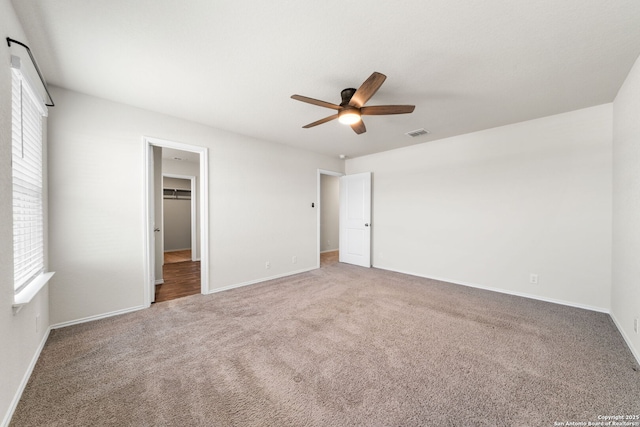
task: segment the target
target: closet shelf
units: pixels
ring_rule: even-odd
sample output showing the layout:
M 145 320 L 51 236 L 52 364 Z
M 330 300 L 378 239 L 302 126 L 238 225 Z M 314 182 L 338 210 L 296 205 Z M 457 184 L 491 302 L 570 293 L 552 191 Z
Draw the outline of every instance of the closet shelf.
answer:
M 184 189 L 170 188 L 163 188 L 163 199 L 189 200 L 191 200 L 191 190 Z

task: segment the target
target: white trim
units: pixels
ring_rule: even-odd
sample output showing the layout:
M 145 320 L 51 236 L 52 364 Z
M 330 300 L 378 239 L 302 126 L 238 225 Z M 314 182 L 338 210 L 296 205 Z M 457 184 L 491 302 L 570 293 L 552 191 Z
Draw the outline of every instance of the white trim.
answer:
M 321 245 L 321 175 L 327 175 L 339 177 L 346 175 L 344 173 L 326 170 L 321 169 L 317 169 L 317 200 L 316 205 L 317 213 L 316 211 L 317 223 L 317 250 L 316 257 L 317 263 L 315 269 L 320 268 L 320 254 L 322 253 L 320 249 Z
M 41 274 L 33 280 L 19 292 L 14 295 L 14 301 L 12 305 L 14 314 L 18 313 L 24 305 L 28 304 L 49 281 L 56 272 L 48 272 Z
M 23 87 L 26 87 L 28 96 L 32 99 L 38 108 L 43 117 L 48 117 L 48 110 L 43 99 L 39 96 L 35 86 L 27 73 L 23 71 L 21 58 L 15 55 L 11 55 L 11 66 L 14 71 L 19 77 L 22 81 L 26 83 Z
M 640 353 L 637 352 L 633 345 L 631 340 L 628 336 L 624 331 L 624 330 L 621 326 L 621 324 L 617 319 L 613 313 L 610 313 L 610 316 L 623 338 L 627 345 L 627 346 L 635 358 L 638 364 L 640 364 Z
M 609 310 L 605 308 L 591 306 L 574 302 L 543 297 L 526 293 L 518 292 L 497 288 L 489 287 L 481 285 L 453 280 L 445 278 L 433 277 L 405 271 L 378 266 L 375 265 L 372 267 L 380 269 L 418 277 L 445 282 L 457 285 L 465 286 L 490 291 L 510 295 L 532 299 L 577 308 L 608 314 L 610 314 Z
M 196 257 L 197 249 L 197 217 L 196 213 L 197 209 L 197 198 L 198 200 L 196 189 L 196 176 L 190 175 L 167 174 L 163 173 L 162 176 L 164 177 L 181 179 L 190 180 L 191 196 L 190 204 L 191 226 L 191 248 L 186 248 L 182 250 L 190 249 L 192 254 L 192 261 L 197 261 Z M 164 216 L 163 218 L 163 229 L 164 227 Z M 177 251 L 176 249 L 171 251 Z M 166 252 L 172 252 L 170 251 L 165 251 Z
M 215 288 L 210 290 L 208 294 L 212 294 L 229 290 L 260 283 L 272 280 L 308 272 L 317 269 L 317 267 L 312 267 L 310 268 L 302 269 L 297 271 L 289 272 L 277 275 L 244 282 L 219 288 Z
M 150 186 L 153 181 L 153 177 L 150 177 L 151 169 L 150 164 L 153 160 L 153 147 L 143 137 L 144 161 L 144 181 L 143 192 L 144 196 L 143 223 L 143 248 L 144 270 L 143 274 L 145 279 L 144 284 L 144 293 L 143 300 L 146 307 L 151 306 L 151 297 L 149 288 L 152 284 L 155 285 L 155 259 L 150 256 L 151 252 L 152 238 L 152 232 L 149 228 L 150 216 L 154 209 L 150 204 L 150 198 L 151 192 Z
M 164 284 L 164 280 L 162 279 L 158 279 L 154 281 L 155 285 L 159 285 Z
M 151 279 L 153 275 L 153 257 L 151 257 L 151 247 L 152 241 L 150 219 L 151 206 L 149 206 L 150 196 L 150 170 L 149 170 L 152 147 L 156 146 L 192 152 L 199 154 L 200 182 L 199 198 L 200 202 L 200 259 L 205 260 L 201 265 L 201 294 L 209 294 L 209 209 L 208 186 L 209 182 L 208 175 L 209 164 L 208 155 L 208 148 L 151 137 L 143 136 L 144 157 L 145 161 L 144 170 L 144 216 L 143 245 L 145 264 L 145 282 L 144 303 L 147 308 L 151 305 L 151 293 L 155 288 L 155 284 Z
M 9 424 L 25 389 L 48 338 L 52 328 L 50 326 L 44 335 L 29 364 L 13 398 L 7 410 L 0 426 L 5 427 L 9 426 Z
M 51 325 L 49 329 L 58 329 L 70 326 L 89 322 L 106 318 L 129 313 L 148 308 L 144 305 L 129 308 L 96 315 L 74 320 Z
M 340 250 L 338 249 L 331 249 L 329 250 L 322 251 L 320 252 L 321 254 L 333 252 L 337 252 Z
M 205 294 L 209 293 L 209 205 L 209 191 L 208 187 L 209 183 L 208 173 L 209 169 L 209 164 L 208 149 L 203 148 L 200 154 L 199 164 L 200 168 L 200 226 L 201 239 L 200 258 L 205 261 L 201 263 L 201 293 Z

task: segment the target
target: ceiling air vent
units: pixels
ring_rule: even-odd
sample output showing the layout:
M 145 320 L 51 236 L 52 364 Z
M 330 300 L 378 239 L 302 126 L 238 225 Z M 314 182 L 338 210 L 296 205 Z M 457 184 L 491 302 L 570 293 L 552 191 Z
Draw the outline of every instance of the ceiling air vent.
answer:
M 415 130 L 408 132 L 404 134 L 413 138 L 420 136 L 429 134 L 430 132 L 428 131 L 423 128 Z

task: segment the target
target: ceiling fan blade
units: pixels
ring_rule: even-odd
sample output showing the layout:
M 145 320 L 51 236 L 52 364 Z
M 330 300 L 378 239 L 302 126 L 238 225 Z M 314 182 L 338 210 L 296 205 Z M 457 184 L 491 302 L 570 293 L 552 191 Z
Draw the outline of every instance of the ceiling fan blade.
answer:
M 309 124 L 308 124 L 302 127 L 304 128 L 309 128 L 328 122 L 337 118 L 338 118 L 338 114 L 334 114 L 334 115 L 329 116 Z
M 292 95 L 291 97 L 292 99 L 307 103 L 337 110 L 340 110 L 341 107 L 338 105 L 323 101 L 303 96 L 299 95 Z
M 412 113 L 416 107 L 413 105 L 381 105 L 383 106 L 378 106 L 362 107 L 360 110 L 361 115 L 382 115 L 401 114 Z
M 352 97 L 349 103 L 349 105 L 360 108 L 374 95 L 386 79 L 386 75 L 376 72 L 374 72 L 357 90 Z
M 356 123 L 352 124 L 351 127 L 357 134 L 361 134 L 366 132 L 366 128 L 364 122 L 361 120 Z

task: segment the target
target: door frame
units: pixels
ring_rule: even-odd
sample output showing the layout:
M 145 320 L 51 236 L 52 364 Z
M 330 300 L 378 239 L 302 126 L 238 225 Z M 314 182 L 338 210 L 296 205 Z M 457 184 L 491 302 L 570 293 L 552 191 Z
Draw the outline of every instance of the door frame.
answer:
M 199 154 L 200 183 L 199 199 L 200 203 L 200 245 L 201 271 L 201 294 L 209 294 L 209 234 L 208 171 L 208 149 L 204 147 L 186 144 L 152 137 L 143 136 L 144 162 L 144 216 L 143 221 L 144 236 L 143 240 L 144 252 L 144 306 L 149 307 L 155 294 L 155 252 L 153 226 L 150 216 L 154 213 L 153 174 L 153 147 L 170 148 Z
M 183 175 L 166 173 L 162 173 L 162 177 L 190 180 L 191 197 L 190 204 L 191 228 L 190 226 L 191 242 L 192 261 L 197 261 L 196 255 L 197 251 L 197 220 L 196 216 L 197 206 L 197 201 L 198 197 L 196 189 L 196 177 L 189 175 Z M 163 216 L 163 225 L 164 223 L 164 214 Z
M 317 263 L 316 268 L 320 268 L 321 239 L 321 175 L 326 175 L 338 177 L 341 177 L 345 175 L 344 173 L 321 169 L 317 169 L 317 201 L 316 205 L 317 209 L 317 250 L 316 257 Z

